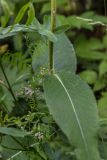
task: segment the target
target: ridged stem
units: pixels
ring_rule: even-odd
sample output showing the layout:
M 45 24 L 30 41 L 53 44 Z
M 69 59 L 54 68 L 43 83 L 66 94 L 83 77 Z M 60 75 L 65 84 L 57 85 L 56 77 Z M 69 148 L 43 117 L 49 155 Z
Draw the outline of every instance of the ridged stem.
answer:
M 51 28 L 50 29 L 53 34 L 56 26 L 56 0 L 51 0 Z M 50 73 L 53 73 L 54 69 L 54 42 L 51 42 L 50 40 L 49 45 L 49 69 Z

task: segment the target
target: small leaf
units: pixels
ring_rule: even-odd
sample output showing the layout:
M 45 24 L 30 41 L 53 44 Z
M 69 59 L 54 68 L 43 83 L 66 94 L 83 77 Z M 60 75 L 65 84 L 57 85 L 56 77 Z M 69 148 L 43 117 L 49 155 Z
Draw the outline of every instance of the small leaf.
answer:
M 104 97 L 103 96 L 100 100 L 99 98 L 98 105 L 99 113 L 100 117 L 105 118 L 107 118 L 107 96 Z
M 0 39 L 3 39 L 12 36 L 16 35 L 17 33 L 19 33 L 19 32 L 27 32 L 28 31 L 28 32 L 32 32 L 32 29 L 28 28 L 28 26 L 25 26 L 25 25 L 19 25 L 19 24 L 17 24 L 12 27 L 12 26 L 9 26 L 7 28 L 0 28 Z M 12 28 L 12 29 L 11 29 Z
M 32 136 L 31 135 L 23 137 L 15 137 L 15 138 L 11 136 L 5 135 L 7 136 L 3 136 L 2 139 L 1 144 L 2 148 L 2 152 L 1 152 L 3 156 L 3 159 L 8 160 L 30 160 L 28 159 L 33 160 L 32 158 L 30 159 L 29 153 L 30 154 L 34 155 L 33 154 L 33 152 L 31 150 L 32 146 L 35 146 L 37 144 L 35 138 Z M 28 147 L 29 146 L 30 148 L 30 152 L 27 151 L 23 151 L 23 149 Z M 28 143 L 29 141 L 29 144 Z
M 29 73 L 29 68 L 27 68 L 27 65 L 25 70 L 23 69 L 24 70 L 19 70 L 18 66 L 20 65 L 17 62 L 17 68 L 15 65 L 13 68 L 11 64 L 8 64 L 8 60 L 7 62 L 5 58 L 2 60 L 4 61 L 3 66 L 6 74 L 8 78 L 8 80 L 15 95 L 16 92 L 20 92 L 20 89 L 24 87 L 25 83 L 25 80 L 29 78 L 30 72 Z M 3 102 L 8 109 L 8 112 L 11 112 L 14 105 L 14 100 L 8 89 L 8 85 L 3 73 L 1 69 L 0 70 L 0 77 L 4 83 L 5 84 L 0 83 L 1 89 L 2 87 L 2 92 L 0 93 L 0 97 L 3 97 L 4 95 L 4 99 L 2 99 L 2 104 Z M 24 56 L 22 61 L 25 62 Z M 18 62 L 18 58 L 17 56 L 17 60 Z M 15 64 L 15 60 L 14 58 L 14 62 Z
M 26 80 L 29 76 L 31 74 L 27 73 L 23 73 L 25 74 L 20 75 L 15 81 L 12 85 L 19 83 L 20 83 L 24 80 Z
M 35 17 L 35 10 L 32 4 L 32 2 L 29 7 L 28 15 L 28 19 L 27 20 L 26 25 L 30 25 L 33 20 Z
M 70 29 L 70 25 L 61 25 L 63 26 L 59 26 L 55 28 L 54 33 L 56 34 L 60 34 L 65 32 Z
M 28 135 L 28 133 L 20 130 L 19 129 L 11 128 L 4 127 L 0 127 L 0 133 L 12 136 L 17 137 L 24 137 Z
M 57 37 L 54 35 L 56 34 L 54 34 L 50 31 L 46 29 L 40 24 L 39 24 L 37 20 L 36 23 L 37 21 L 36 25 L 32 24 L 27 26 L 28 25 L 21 25 L 17 24 L 12 26 L 10 26 L 6 28 L 0 28 L 0 39 L 3 39 L 8 37 L 13 36 L 20 32 L 38 32 L 40 35 L 45 36 L 50 40 L 50 41 L 55 42 L 57 41 Z
M 98 114 L 96 102 L 92 92 L 85 82 L 84 82 L 77 76 L 73 74 L 65 72 L 62 72 L 58 74 L 50 75 L 46 76 L 44 80 L 44 87 L 46 102 L 51 114 L 52 114 L 55 120 L 59 126 L 65 134 L 69 140 L 69 141 L 76 149 L 76 155 L 78 160 L 100 160 L 98 151 L 97 146 L 97 140 L 96 138 L 98 129 L 98 125 L 99 121 L 98 118 Z
M 107 61 L 102 61 L 100 65 L 99 66 L 99 72 L 100 76 L 103 76 L 106 72 L 107 74 Z
M 50 145 L 50 144 L 45 142 L 43 145 L 43 148 L 45 152 L 49 159 L 50 160 L 54 160 L 55 158 L 54 153 Z
M 96 38 L 92 38 L 88 39 L 87 38 L 83 36 L 79 36 L 76 40 L 74 46 L 75 46 L 77 55 L 81 58 L 92 60 L 105 60 L 107 59 L 107 55 L 101 51 L 100 50 L 104 49 L 104 47 L 100 40 Z
M 99 91 L 103 89 L 106 85 L 106 80 L 104 78 L 100 78 L 98 79 L 97 79 L 94 85 L 94 91 Z
M 94 84 L 96 82 L 97 78 L 97 73 L 94 71 L 90 70 L 86 70 L 84 71 L 79 74 L 81 78 L 87 82 L 89 84 Z
M 2 5 L 4 13 L 4 16 L 1 16 L 0 18 L 2 26 L 3 27 L 5 27 L 7 24 L 9 20 L 11 13 L 11 11 L 9 7 L 7 2 L 3 0 L 1 0 L 0 4 L 1 3 L 0 5 Z
M 14 24 L 19 23 L 22 19 L 26 11 L 29 7 L 30 3 L 28 3 L 24 5 L 20 10 L 17 16 L 16 16 Z

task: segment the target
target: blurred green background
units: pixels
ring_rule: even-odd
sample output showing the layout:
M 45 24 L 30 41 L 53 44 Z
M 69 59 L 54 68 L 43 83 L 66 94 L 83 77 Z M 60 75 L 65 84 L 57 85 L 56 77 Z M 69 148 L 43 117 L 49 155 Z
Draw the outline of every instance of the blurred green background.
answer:
M 66 33 L 71 41 L 73 43 L 78 60 L 78 66 L 77 73 L 79 73 L 82 78 L 91 86 L 95 94 L 98 101 L 99 107 L 103 107 L 105 111 L 100 114 L 103 115 L 103 114 L 107 115 L 107 36 L 106 32 L 107 26 L 106 7 L 107 1 L 105 0 L 97 0 L 99 1 L 91 0 L 57 0 L 57 18 L 60 23 L 64 25 L 69 23 L 70 27 L 69 29 Z M 28 2 L 28 0 L 1 0 L 0 3 L 0 23 L 2 27 L 5 27 L 12 24 L 17 14 L 22 6 Z M 9 38 L 2 40 L 0 40 L 0 53 L 2 53 L 8 50 L 12 52 L 17 51 L 23 52 L 23 53 L 27 52 L 26 46 L 24 42 L 26 41 L 26 36 L 23 40 L 21 35 L 19 35 L 10 40 Z M 43 16 L 45 15 L 49 15 L 50 13 L 50 0 L 33 0 L 35 9 L 35 13 L 37 18 L 42 24 Z M 25 23 L 27 17 L 26 13 L 21 23 Z
M 57 21 L 62 25 L 69 25 L 69 28 L 66 33 L 68 37 L 73 45 L 77 56 L 77 72 L 81 77 L 83 79 L 89 84 L 93 91 L 96 97 L 98 105 L 98 109 L 100 117 L 102 130 L 99 137 L 101 143 L 100 146 L 101 153 L 103 153 L 103 157 L 107 157 L 107 150 L 106 152 L 107 146 L 107 12 L 106 8 L 107 4 L 107 0 L 97 0 L 99 1 L 91 0 L 57 0 Z M 42 46 L 37 47 L 35 43 L 35 34 L 33 35 L 29 33 L 28 36 L 26 33 L 23 37 L 22 33 L 20 33 L 16 36 L 0 39 L 0 56 L 3 57 L 8 51 L 9 60 L 17 66 L 17 61 L 15 60 L 15 56 L 12 60 L 11 55 L 16 55 L 19 64 L 21 58 L 22 59 L 20 64 L 19 71 L 23 69 L 23 73 L 27 71 L 26 63 L 29 65 L 31 62 L 29 55 Z M 0 0 L 0 27 L 6 27 L 13 24 L 16 17 L 23 5 L 30 1 L 28 0 Z M 42 23 L 46 20 L 46 16 L 50 16 L 50 0 L 30 0 L 33 1 L 35 11 L 35 15 L 38 20 Z M 28 122 L 32 123 L 34 114 L 36 110 L 32 107 L 34 112 L 30 112 L 28 119 L 24 121 L 26 114 L 26 108 L 24 112 L 25 117 L 21 119 L 16 119 L 14 120 L 8 119 L 8 116 L 2 116 L 2 111 L 0 117 L 0 118 L 4 120 L 2 123 L 10 125 L 10 126 L 14 124 L 19 127 L 23 126 L 28 129 Z M 6 68 L 7 75 L 11 80 L 17 79 L 16 68 L 12 70 L 10 68 Z M 22 20 L 21 19 L 21 24 L 25 24 L 28 16 L 26 12 Z M 26 97 L 20 99 L 20 104 L 26 107 L 26 100 L 25 102 Z M 40 77 L 36 77 L 36 83 L 32 79 L 32 86 L 39 85 L 37 81 Z M 7 105 L 13 106 L 10 101 L 11 97 L 8 97 L 7 101 Z M 35 106 L 35 101 L 30 100 L 30 106 Z M 18 109 L 12 113 L 17 117 Z M 62 146 L 62 141 L 57 145 L 58 147 Z M 44 125 L 42 130 L 48 129 Z M 23 116 L 22 109 L 19 115 Z M 43 101 L 42 93 L 41 91 L 40 95 Z M 17 86 L 17 90 L 22 87 Z M 44 101 L 40 104 L 44 105 Z M 106 143 L 102 143 L 104 139 Z M 2 92 L 0 89 L 0 96 Z M 104 147 L 102 150 L 102 146 Z M 56 141 L 57 144 L 57 138 Z

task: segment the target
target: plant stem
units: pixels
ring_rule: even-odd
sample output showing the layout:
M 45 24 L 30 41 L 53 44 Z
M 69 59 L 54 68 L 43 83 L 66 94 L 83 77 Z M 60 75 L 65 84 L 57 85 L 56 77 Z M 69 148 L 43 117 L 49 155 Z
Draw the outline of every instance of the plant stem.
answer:
M 56 0 L 51 0 L 51 31 L 53 34 L 56 26 Z M 53 73 L 54 67 L 54 43 L 50 41 L 49 44 L 49 67 L 50 73 Z
M 15 102 L 17 103 L 17 101 L 11 86 L 7 76 L 5 72 L 4 68 L 1 62 L 0 63 L 0 67 L 2 71 L 8 85 L 8 89 L 10 92 Z

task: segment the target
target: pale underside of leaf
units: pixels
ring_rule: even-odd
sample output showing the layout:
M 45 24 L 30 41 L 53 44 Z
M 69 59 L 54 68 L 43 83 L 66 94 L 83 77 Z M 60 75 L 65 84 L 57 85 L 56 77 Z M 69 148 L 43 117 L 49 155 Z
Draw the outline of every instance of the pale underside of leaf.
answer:
M 76 110 L 75 106 L 71 97 L 67 89 L 61 79 L 56 73 L 55 76 L 58 80 L 62 86 L 68 97 L 68 99 L 69 99 L 74 112 L 76 119 L 76 120 L 78 124 L 78 125 L 81 135 L 82 140 L 83 138 L 84 146 L 88 155 L 89 156 L 88 146 L 87 145 L 86 138 L 85 138 L 83 130 L 79 119 L 78 114 Z
M 69 140 L 70 143 L 75 146 L 76 155 L 78 160 L 100 160 L 97 146 L 97 142 L 98 120 L 98 114 L 96 102 L 92 92 L 88 85 L 78 76 L 72 73 L 63 72 L 59 72 L 61 73 L 46 76 L 44 80 L 44 89 L 47 106 L 49 107 L 50 112 L 53 116 L 56 122 L 65 134 Z

